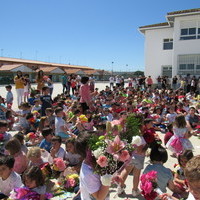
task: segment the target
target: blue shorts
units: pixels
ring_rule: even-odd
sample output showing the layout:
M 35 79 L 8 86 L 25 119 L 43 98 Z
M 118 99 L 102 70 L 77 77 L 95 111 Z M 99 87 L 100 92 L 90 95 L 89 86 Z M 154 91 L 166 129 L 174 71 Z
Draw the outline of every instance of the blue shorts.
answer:
M 59 136 L 60 136 L 60 137 L 65 139 L 71 137 L 69 135 L 63 132 L 59 132 L 59 133 L 55 135 Z

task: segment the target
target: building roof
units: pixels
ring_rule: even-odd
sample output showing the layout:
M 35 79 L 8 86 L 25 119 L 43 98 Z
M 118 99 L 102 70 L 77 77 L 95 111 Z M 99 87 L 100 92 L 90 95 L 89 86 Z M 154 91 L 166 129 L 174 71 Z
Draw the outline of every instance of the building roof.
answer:
M 44 72 L 48 73 L 58 68 L 56 67 L 52 67 L 54 66 L 50 67 L 41 67 L 35 71 L 37 72 L 41 70 Z
M 70 68 L 85 69 L 94 69 L 86 66 L 72 65 L 65 64 L 53 63 L 40 61 L 32 60 L 20 59 L 16 58 L 0 57 L 0 61 L 19 63 L 20 65 L 20 63 L 23 64 L 28 64 L 48 66 L 54 66 L 59 67 Z
M 14 64 L 12 65 L 3 65 L 0 67 L 0 71 L 11 71 L 11 70 L 19 67 L 23 65 L 24 64 Z
M 195 8 L 193 9 L 183 10 L 171 12 L 168 12 L 167 15 L 172 15 L 185 14 L 190 14 L 196 12 L 194 13 L 199 12 L 200 12 L 200 8 Z
M 79 72 L 85 73 L 80 69 L 64 69 L 64 71 L 68 74 L 77 74 Z
M 99 75 L 99 72 L 96 70 L 84 70 L 85 74 L 89 75 L 93 75 L 91 74 L 95 75 Z
M 158 27 L 169 26 L 169 23 L 167 22 L 162 22 L 164 23 L 159 23 L 155 24 L 147 25 L 139 27 L 139 29 L 148 28 L 154 27 Z
M 166 28 L 173 27 L 174 17 L 181 15 L 186 15 L 197 14 L 195 13 L 200 14 L 200 8 L 195 8 L 193 9 L 183 10 L 171 12 L 168 12 L 166 17 L 168 22 L 159 23 L 155 24 L 147 25 L 139 27 L 139 31 L 143 33 L 145 33 L 145 30 L 159 28 Z

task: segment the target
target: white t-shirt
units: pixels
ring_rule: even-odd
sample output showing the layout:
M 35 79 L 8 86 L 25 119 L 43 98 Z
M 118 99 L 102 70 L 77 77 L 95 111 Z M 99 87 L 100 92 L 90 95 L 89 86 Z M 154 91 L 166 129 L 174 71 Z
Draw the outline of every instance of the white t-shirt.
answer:
M 65 120 L 60 117 L 55 117 L 55 134 L 56 136 L 59 132 L 60 133 L 64 131 L 60 128 L 63 126 L 65 126 L 66 122 L 65 124 Z
M 21 187 L 23 186 L 22 181 L 20 175 L 13 171 L 14 172 L 11 172 L 10 176 L 5 180 L 3 180 L 0 176 L 0 191 L 4 194 L 8 196 L 9 196 L 11 191 L 15 188 L 17 187 Z
M 76 165 L 80 162 L 81 156 L 78 154 L 73 154 L 70 152 L 66 152 L 66 154 L 65 159 L 68 160 L 70 165 Z
M 99 175 L 94 173 L 91 167 L 83 162 L 81 167 L 80 176 L 80 186 L 81 196 L 81 200 L 94 200 L 94 198 L 90 195 L 100 190 L 101 185 L 102 185 L 100 180 L 100 176 Z M 109 200 L 109 198 L 106 198 L 106 200 Z
M 169 123 L 170 123 L 174 122 L 177 115 L 176 113 L 168 113 L 166 116 L 167 120 L 168 118 Z
M 55 155 L 56 158 L 61 158 L 65 159 L 66 155 L 66 152 L 61 146 L 58 151 Z
M 114 77 L 110 77 L 109 80 L 110 83 L 114 83 Z

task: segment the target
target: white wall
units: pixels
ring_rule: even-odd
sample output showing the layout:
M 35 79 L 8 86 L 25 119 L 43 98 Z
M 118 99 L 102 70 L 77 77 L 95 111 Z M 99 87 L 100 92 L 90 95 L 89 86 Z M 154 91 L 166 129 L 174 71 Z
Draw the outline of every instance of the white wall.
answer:
M 193 28 L 189 26 L 194 26 L 199 20 L 199 29 L 200 27 L 200 15 L 192 15 L 190 16 L 180 17 L 176 17 L 174 23 L 174 47 L 173 64 L 174 68 L 173 75 L 177 74 L 178 62 L 178 55 L 191 54 L 200 54 L 200 39 L 186 40 L 180 40 L 180 34 L 181 24 L 184 29 L 183 24 L 188 28 Z
M 162 71 L 160 70 L 162 70 L 161 66 L 164 65 L 172 65 L 172 58 L 173 50 L 163 50 L 163 39 L 173 38 L 173 28 L 161 28 L 163 29 L 146 30 L 145 33 L 145 76 L 152 76 L 152 77 L 155 83 L 156 82 L 156 78 L 160 75 L 161 75 Z

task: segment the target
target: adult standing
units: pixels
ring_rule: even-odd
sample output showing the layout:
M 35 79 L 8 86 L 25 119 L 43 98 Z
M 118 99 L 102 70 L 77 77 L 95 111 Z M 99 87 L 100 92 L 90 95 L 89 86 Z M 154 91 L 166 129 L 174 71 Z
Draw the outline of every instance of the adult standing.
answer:
M 120 77 L 117 75 L 115 79 L 116 85 L 118 87 L 120 87 L 121 81 Z
M 52 96 L 54 86 L 53 88 L 53 84 L 52 75 L 49 75 L 47 79 L 47 86 L 49 87 L 50 91 L 50 95 Z
M 65 89 L 67 93 L 68 91 L 68 80 L 67 73 L 65 72 L 62 77 L 62 83 L 63 89 L 63 93 L 65 93 Z
M 178 79 L 175 75 L 172 80 L 172 89 L 174 90 L 178 89 L 177 88 Z
M 112 75 L 109 79 L 110 85 L 110 89 L 113 89 L 114 83 L 114 77 Z
M 36 80 L 37 86 L 37 90 L 41 91 L 40 92 L 41 94 L 42 90 L 42 89 L 45 85 L 44 77 L 44 73 L 43 70 L 39 70 L 37 74 Z
M 162 77 L 161 79 L 160 74 L 157 79 L 158 90 L 159 88 L 160 90 L 162 86 L 161 81 L 162 83 Z
M 80 101 L 82 109 L 83 114 L 86 110 L 88 110 L 91 105 L 90 87 L 88 83 L 89 83 L 89 77 L 82 77 L 81 80 L 82 85 L 80 87 Z
M 95 79 L 93 75 L 91 75 L 90 79 L 89 77 L 90 87 L 90 91 L 93 92 L 94 92 L 95 86 Z
M 147 80 L 146 80 L 148 88 L 152 89 L 151 88 L 153 84 L 153 81 L 151 77 L 152 76 L 148 76 Z
M 14 79 L 15 86 L 17 95 L 17 100 L 18 106 L 22 103 L 24 94 L 24 79 L 23 75 L 21 71 L 17 71 L 17 74 Z

